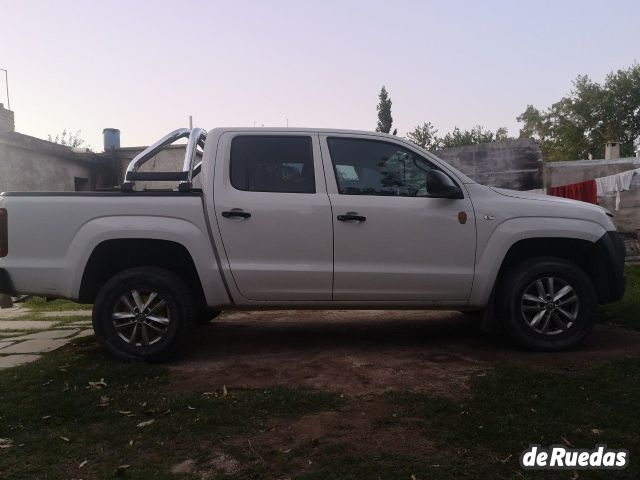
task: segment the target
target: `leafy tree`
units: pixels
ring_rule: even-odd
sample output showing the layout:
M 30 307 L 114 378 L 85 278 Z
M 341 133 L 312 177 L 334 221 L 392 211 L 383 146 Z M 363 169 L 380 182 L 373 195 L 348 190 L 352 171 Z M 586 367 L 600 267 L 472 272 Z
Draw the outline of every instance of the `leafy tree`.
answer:
M 415 127 L 413 131 L 407 134 L 408 139 L 419 146 L 428 150 L 436 150 L 440 148 L 439 144 L 440 140 L 437 136 L 438 130 L 429 122 L 425 122 L 423 125 Z
M 499 127 L 496 131 L 494 137 L 494 141 L 497 142 L 503 142 L 511 139 L 511 137 L 509 137 L 508 130 L 506 127 Z
M 48 141 L 54 143 L 74 148 L 82 146 L 86 142 L 80 137 L 81 131 L 79 130 L 74 133 L 65 129 L 64 129 L 62 133 L 58 134 L 54 137 L 48 134 Z
M 495 134 L 489 130 L 485 130 L 482 126 L 478 125 L 470 130 L 465 130 L 463 131 L 456 127 L 450 132 L 445 135 L 442 140 L 442 148 L 451 148 L 475 144 L 490 143 L 495 141 Z
M 539 143 L 545 159 L 549 161 L 585 159 L 590 154 L 597 158 L 603 158 L 605 143 L 609 141 L 621 142 L 621 156 L 629 156 L 633 155 L 633 142 L 640 134 L 640 64 L 636 63 L 628 69 L 610 73 L 602 84 L 593 81 L 585 74 L 577 77 L 569 94 L 553 104 L 546 110 L 541 110 L 529 105 L 517 119 L 522 125 L 520 137 L 536 139 Z
M 490 130 L 485 129 L 479 125 L 469 130 L 462 130 L 456 126 L 451 132 L 446 133 L 443 137 L 438 136 L 438 131 L 429 121 L 420 126 L 416 127 L 413 131 L 407 134 L 408 139 L 420 146 L 429 150 L 437 150 L 445 148 L 451 148 L 484 143 L 504 141 L 509 139 L 508 130 L 504 127 L 500 127 L 495 133 Z
M 392 102 L 388 95 L 388 93 L 385 87 L 383 85 L 379 94 L 379 102 L 377 106 L 378 120 L 377 124 L 376 131 L 384 133 L 389 133 L 391 130 L 393 119 L 391 114 L 391 110 Z

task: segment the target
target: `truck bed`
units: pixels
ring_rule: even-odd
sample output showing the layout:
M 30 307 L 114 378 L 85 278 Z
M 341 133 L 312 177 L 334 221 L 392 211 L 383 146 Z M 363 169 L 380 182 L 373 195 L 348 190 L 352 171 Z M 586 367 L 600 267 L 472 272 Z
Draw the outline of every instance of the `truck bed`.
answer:
M 220 275 L 209 233 L 202 192 L 194 190 L 187 192 L 153 190 L 136 192 L 109 191 L 89 192 L 9 192 L 0 194 L 0 208 L 7 209 L 8 223 L 8 255 L 0 260 L 0 269 L 8 273 L 14 289 L 22 293 L 77 299 L 84 270 L 78 267 L 86 264 L 90 255 L 99 244 L 110 239 L 157 238 L 178 242 L 191 252 L 205 291 L 214 291 L 218 285 L 212 285 Z

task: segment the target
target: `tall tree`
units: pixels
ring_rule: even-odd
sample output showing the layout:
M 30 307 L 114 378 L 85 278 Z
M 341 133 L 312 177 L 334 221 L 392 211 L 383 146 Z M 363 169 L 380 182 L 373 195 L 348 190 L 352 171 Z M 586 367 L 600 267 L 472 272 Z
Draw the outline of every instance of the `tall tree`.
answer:
M 517 119 L 522 125 L 520 132 L 521 137 L 536 139 L 539 143 L 545 159 L 549 161 L 586 159 L 590 155 L 596 158 L 603 158 L 605 143 L 609 141 L 621 142 L 621 156 L 633 156 L 633 142 L 640 134 L 640 64 L 636 63 L 629 68 L 610 73 L 602 84 L 595 82 L 585 75 L 578 76 L 573 83 L 573 87 L 568 94 L 546 110 L 541 110 L 529 104 L 526 109 Z
M 388 93 L 385 87 L 383 85 L 379 94 L 379 101 L 377 106 L 378 118 L 377 124 L 376 131 L 384 133 L 390 133 L 393 121 L 391 112 L 392 102 L 388 95 Z

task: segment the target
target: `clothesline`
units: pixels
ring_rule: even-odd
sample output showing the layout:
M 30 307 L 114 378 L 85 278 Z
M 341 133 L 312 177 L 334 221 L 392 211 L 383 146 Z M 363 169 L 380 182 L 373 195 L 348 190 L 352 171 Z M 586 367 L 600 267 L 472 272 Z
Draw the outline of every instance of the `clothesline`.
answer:
M 640 168 L 637 168 L 612 175 L 593 179 L 581 182 L 544 189 L 536 189 L 530 191 L 538 193 L 544 193 L 555 196 L 583 201 L 598 205 L 598 197 L 615 196 L 615 210 L 618 210 L 620 205 L 620 193 L 629 190 L 634 174 L 640 174 Z

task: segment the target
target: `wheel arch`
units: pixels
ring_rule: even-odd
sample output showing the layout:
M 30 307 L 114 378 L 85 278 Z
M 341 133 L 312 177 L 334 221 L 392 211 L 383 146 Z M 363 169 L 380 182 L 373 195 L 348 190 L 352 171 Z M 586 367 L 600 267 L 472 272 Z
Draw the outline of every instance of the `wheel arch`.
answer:
M 606 257 L 596 243 L 585 239 L 552 237 L 525 238 L 514 243 L 506 253 L 497 274 L 496 283 L 502 278 L 507 270 L 513 266 L 528 259 L 538 257 L 556 257 L 573 263 L 586 273 L 594 287 L 599 301 L 604 300 L 608 294 L 606 270 L 604 264 Z
M 93 303 L 101 287 L 111 278 L 118 273 L 131 268 L 146 266 L 151 266 L 165 269 L 174 273 L 181 277 L 189 287 L 193 294 L 197 305 L 206 306 L 206 298 L 202 287 L 202 283 L 192 256 L 185 246 L 177 242 L 162 239 L 140 238 L 122 238 L 105 240 L 98 244 L 91 253 L 85 266 L 83 273 L 78 295 L 78 300 L 82 303 Z

